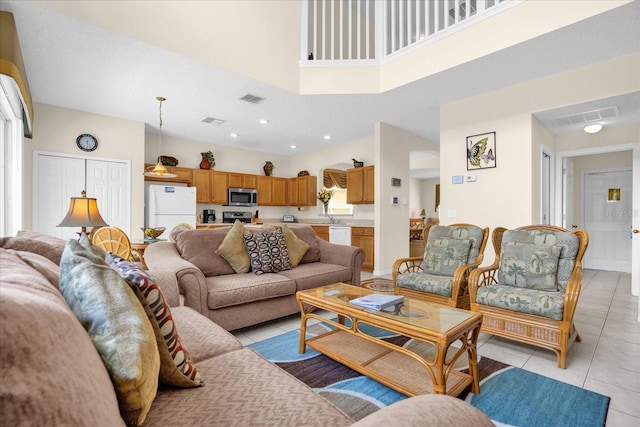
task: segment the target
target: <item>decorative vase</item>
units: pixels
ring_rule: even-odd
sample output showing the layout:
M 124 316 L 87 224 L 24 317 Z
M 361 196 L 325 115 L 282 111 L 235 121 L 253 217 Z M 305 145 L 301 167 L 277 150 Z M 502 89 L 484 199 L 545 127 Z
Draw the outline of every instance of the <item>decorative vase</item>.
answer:
M 271 176 L 273 173 L 274 166 L 272 162 L 268 161 L 267 161 L 263 167 L 263 170 L 266 176 Z
M 202 159 L 199 166 L 200 169 L 210 169 L 210 165 L 211 166 L 208 158 L 207 153 L 201 153 Z
M 323 214 L 327 215 L 328 213 L 329 208 L 328 207 L 328 202 L 323 202 Z

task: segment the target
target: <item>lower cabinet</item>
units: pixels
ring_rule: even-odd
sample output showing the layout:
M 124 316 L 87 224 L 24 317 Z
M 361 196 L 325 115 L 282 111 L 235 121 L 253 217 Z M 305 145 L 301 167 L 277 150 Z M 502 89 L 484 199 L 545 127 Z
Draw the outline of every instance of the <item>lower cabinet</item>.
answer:
M 311 226 L 318 237 L 324 240 L 329 241 L 329 227 L 327 226 L 319 226 L 313 225 Z
M 352 239 L 351 244 L 354 246 L 361 247 L 365 252 L 365 259 L 362 265 L 362 270 L 369 271 L 373 271 L 374 267 L 374 227 L 352 227 Z

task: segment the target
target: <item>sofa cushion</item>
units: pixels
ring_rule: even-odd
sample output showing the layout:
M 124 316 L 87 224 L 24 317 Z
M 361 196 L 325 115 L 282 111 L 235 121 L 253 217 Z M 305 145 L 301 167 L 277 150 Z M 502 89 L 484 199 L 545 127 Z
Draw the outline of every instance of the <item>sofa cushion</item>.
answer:
M 276 273 L 285 270 L 290 270 L 291 268 L 285 239 L 281 228 L 271 232 L 255 233 L 247 233 L 243 235 L 252 270 L 255 274 L 272 273 Z
M 290 262 L 292 268 L 296 268 L 310 247 L 307 243 L 300 239 L 287 225 L 282 225 L 282 229 L 286 243 L 287 248 Z
M 105 364 L 113 382 L 118 398 L 121 415 L 128 425 L 139 425 L 143 422 L 156 394 L 160 361 L 153 329 L 142 306 L 133 292 L 123 279 L 104 262 L 105 252 L 91 244 L 85 233 L 78 242 L 72 239 L 67 241 L 61 260 L 61 276 L 60 285 L 61 291 L 70 308 L 87 331 Z
M 64 249 L 65 241 L 61 239 L 31 231 L 19 231 L 15 237 L 4 237 L 0 239 L 0 246 L 6 249 L 11 249 L 35 253 L 47 258 L 59 266 L 61 256 Z
M 221 256 L 215 253 L 224 239 L 231 227 L 221 227 L 212 229 L 187 230 L 183 231 L 176 236 L 176 247 L 182 258 L 190 262 L 203 273 L 205 277 L 230 274 L 234 274 L 235 272 L 231 265 Z
M 199 362 L 205 383 L 217 385 L 191 389 L 170 389 L 163 387 L 159 390 L 157 399 L 148 417 L 148 425 L 167 425 L 169 420 L 178 419 L 180 425 L 191 426 L 282 426 L 305 425 L 338 427 L 353 424 L 352 420 L 326 400 L 303 383 L 248 348 L 238 350 Z
M 59 289 L 59 266 L 49 259 L 36 253 L 25 251 L 16 251 L 10 248 L 9 252 L 13 253 L 29 266 L 42 275 L 57 289 Z
M 215 309 L 248 303 L 255 301 L 295 294 L 296 290 L 296 285 L 294 281 L 280 274 L 270 273 L 259 275 L 251 273 L 245 273 L 211 277 L 205 278 L 208 294 L 207 300 L 209 309 Z
M 452 291 L 452 276 L 443 276 L 425 273 L 423 272 L 412 272 L 410 273 L 404 273 L 397 276 L 397 285 L 402 288 L 451 297 Z
M 320 249 L 316 234 L 311 226 L 296 226 L 290 228 L 296 236 L 309 245 L 309 248 L 300 261 L 299 264 L 302 264 L 320 261 Z
M 351 280 L 351 272 L 350 268 L 345 266 L 325 263 L 315 263 L 299 264 L 295 269 L 279 272 L 278 274 L 289 278 L 295 281 L 297 291 L 302 290 L 309 289 L 337 282 L 346 282 Z
M 108 373 L 92 341 L 59 292 L 40 274 L 27 264 L 15 254 L 0 248 L 0 369 L 2 373 L 0 384 L 0 405 L 3 425 L 64 426 L 123 426 L 114 389 Z
M 498 271 L 498 283 L 504 285 L 509 285 L 517 287 L 541 290 L 550 290 L 554 291 L 558 289 L 557 282 L 557 277 L 558 259 L 561 249 L 556 246 L 527 244 L 510 244 L 508 243 L 501 246 L 500 265 Z
M 244 273 L 248 272 L 251 266 L 250 257 L 245 246 L 245 241 L 243 237 L 245 233 L 245 228 L 242 222 L 236 220 L 218 248 L 215 253 L 223 257 L 232 267 L 236 273 Z
M 491 306 L 550 318 L 556 320 L 562 320 L 563 316 L 564 302 L 564 293 L 560 291 L 547 291 L 524 288 L 518 288 L 508 285 L 501 285 L 495 284 L 488 286 L 482 286 L 478 288 L 477 295 L 477 300 L 478 304 Z
M 429 231 L 427 239 L 427 243 L 433 239 L 447 238 L 456 239 L 470 240 L 471 244 L 468 256 L 467 263 L 471 263 L 475 261 L 478 256 L 484 234 L 484 230 L 479 227 L 471 225 L 446 226 L 440 225 L 434 225 Z
M 160 358 L 160 365 L 159 380 L 163 383 L 180 387 L 191 387 L 203 385 L 201 377 L 197 369 L 191 360 L 189 352 L 183 344 L 174 321 L 171 310 L 165 299 L 162 291 L 148 274 L 133 263 L 109 252 L 106 257 L 106 262 L 131 286 L 143 307 L 153 327 Z
M 468 255 L 470 248 L 471 241 L 467 239 L 440 238 L 438 239 L 430 239 L 425 247 L 424 258 L 422 265 L 423 271 L 427 273 L 442 276 L 453 276 L 457 268 L 463 265 L 467 264 Z
M 238 339 L 216 323 L 189 307 L 183 306 L 172 307 L 172 313 L 176 326 L 181 330 L 180 335 L 183 345 L 189 349 L 189 353 L 193 362 L 198 363 L 202 361 L 218 355 L 237 350 L 243 347 Z

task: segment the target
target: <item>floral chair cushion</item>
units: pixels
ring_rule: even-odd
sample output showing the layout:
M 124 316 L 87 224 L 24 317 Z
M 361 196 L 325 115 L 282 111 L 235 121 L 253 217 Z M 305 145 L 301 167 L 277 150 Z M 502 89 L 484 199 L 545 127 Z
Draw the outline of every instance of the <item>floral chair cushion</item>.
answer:
M 565 232 L 550 230 L 508 230 L 504 232 L 502 239 L 502 245 L 513 244 L 530 244 L 556 246 L 561 249 L 558 262 L 557 275 L 557 283 L 559 291 L 565 291 L 567 283 L 571 276 L 579 247 L 579 240 L 577 236 L 569 232 Z
M 498 278 L 498 283 L 517 287 L 541 290 L 558 290 L 557 279 L 558 258 L 562 248 L 555 246 L 527 244 L 510 244 L 502 245 Z
M 397 285 L 402 288 L 451 297 L 452 291 L 452 276 L 443 276 L 419 272 L 399 274 L 397 280 Z
M 478 289 L 477 298 L 477 302 L 482 305 L 497 307 L 519 312 L 537 315 L 557 320 L 562 320 L 563 316 L 564 302 L 564 293 L 559 291 L 547 291 L 523 288 L 519 288 L 512 286 L 495 284 L 490 286 L 483 286 Z
M 457 268 L 467 263 L 471 240 L 465 239 L 439 238 L 441 239 L 430 239 L 426 246 L 422 266 L 423 272 L 441 276 L 453 276 Z
M 445 238 L 463 240 L 470 240 L 471 244 L 466 263 L 472 263 L 478 256 L 484 233 L 482 228 L 471 226 L 450 226 L 434 225 L 429 231 L 427 238 L 427 244 L 434 240 Z

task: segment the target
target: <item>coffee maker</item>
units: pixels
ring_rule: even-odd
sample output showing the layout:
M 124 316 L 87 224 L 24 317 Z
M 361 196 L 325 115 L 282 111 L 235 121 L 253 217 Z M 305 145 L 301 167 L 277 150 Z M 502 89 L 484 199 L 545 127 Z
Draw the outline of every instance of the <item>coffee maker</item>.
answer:
M 213 209 L 204 209 L 203 212 L 202 219 L 202 223 L 215 223 L 216 219 L 216 211 Z

